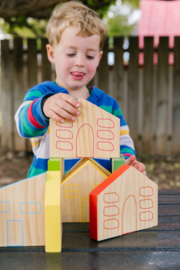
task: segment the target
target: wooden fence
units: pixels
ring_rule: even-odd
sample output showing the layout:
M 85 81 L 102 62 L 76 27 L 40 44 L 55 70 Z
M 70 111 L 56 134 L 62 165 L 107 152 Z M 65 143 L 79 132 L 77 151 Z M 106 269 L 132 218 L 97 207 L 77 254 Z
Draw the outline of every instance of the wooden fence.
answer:
M 134 141 L 137 153 L 150 154 L 180 154 L 180 37 L 175 37 L 175 44 L 174 49 L 169 50 L 168 41 L 168 37 L 160 37 L 159 48 L 153 49 L 153 37 L 145 37 L 144 49 L 140 50 L 138 46 L 138 37 L 129 37 L 129 49 L 123 50 L 123 38 L 119 37 L 114 39 L 114 47 L 113 51 L 115 55 L 115 62 L 113 66 L 108 66 L 107 61 L 107 56 L 109 51 L 108 42 L 106 42 L 103 55 L 96 75 L 91 83 L 102 89 L 108 94 L 114 97 L 118 102 L 125 118 L 130 128 L 130 134 Z M 41 50 L 37 50 L 37 41 L 32 39 L 27 40 L 27 47 L 23 49 L 23 40 L 18 38 L 13 41 L 1 40 L 1 101 L 0 110 L 2 114 L 1 141 L 1 146 L 3 150 L 20 151 L 30 151 L 31 147 L 29 141 L 20 137 L 17 132 L 14 119 L 14 115 L 17 109 L 22 102 L 25 92 L 34 85 L 45 80 L 55 80 L 55 74 L 54 67 L 49 63 L 47 59 L 45 46 L 47 42 L 46 38 L 41 40 Z M 125 51 L 129 52 L 130 57 L 127 65 L 124 64 L 123 55 Z M 168 59 L 170 51 L 174 53 L 174 64 L 169 66 Z M 144 53 L 144 63 L 141 67 L 139 64 L 139 52 Z M 153 65 L 153 56 L 154 52 L 158 53 L 158 64 Z

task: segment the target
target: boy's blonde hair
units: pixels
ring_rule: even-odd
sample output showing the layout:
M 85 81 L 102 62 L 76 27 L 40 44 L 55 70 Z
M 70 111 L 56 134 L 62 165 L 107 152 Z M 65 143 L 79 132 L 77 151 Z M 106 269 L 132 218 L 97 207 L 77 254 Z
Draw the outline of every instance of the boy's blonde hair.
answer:
M 60 41 L 61 35 L 62 33 L 67 27 L 72 26 L 76 26 L 80 28 L 80 30 L 77 35 L 90 36 L 94 34 L 96 34 L 100 35 L 100 50 L 102 50 L 104 44 L 106 39 L 107 33 L 106 26 L 95 11 L 89 8 L 81 3 L 77 1 L 70 1 L 70 2 L 63 4 L 59 7 L 55 8 L 55 9 L 52 14 L 46 28 L 47 35 L 50 45 L 53 46 L 57 45 Z

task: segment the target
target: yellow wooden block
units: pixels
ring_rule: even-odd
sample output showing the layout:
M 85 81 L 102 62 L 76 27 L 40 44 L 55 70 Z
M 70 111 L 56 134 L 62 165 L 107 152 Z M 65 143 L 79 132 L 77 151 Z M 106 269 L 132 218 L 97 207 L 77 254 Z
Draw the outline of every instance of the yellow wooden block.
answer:
M 61 227 L 62 229 L 61 220 L 60 197 L 61 177 L 61 173 L 57 171 L 47 171 L 46 174 L 45 198 L 45 248 L 46 252 L 61 252 Z

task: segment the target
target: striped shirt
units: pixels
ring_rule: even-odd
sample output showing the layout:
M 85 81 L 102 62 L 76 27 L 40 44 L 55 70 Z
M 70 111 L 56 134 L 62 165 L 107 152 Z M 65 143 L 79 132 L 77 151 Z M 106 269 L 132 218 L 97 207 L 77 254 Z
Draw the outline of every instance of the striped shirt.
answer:
M 34 155 L 33 162 L 28 173 L 28 177 L 31 177 L 47 171 L 47 166 L 50 155 L 49 146 L 50 148 L 49 139 L 49 119 L 44 114 L 42 110 L 42 102 L 44 98 L 47 98 L 58 93 L 62 93 L 69 94 L 67 90 L 61 87 L 55 83 L 48 81 L 42 83 L 35 86 L 29 90 L 25 96 L 24 101 L 18 109 L 15 115 L 15 119 L 18 131 L 21 137 L 30 138 L 32 144 L 32 148 Z M 129 134 L 129 129 L 123 117 L 122 113 L 116 100 L 110 96 L 106 94 L 101 90 L 94 86 L 90 91 L 90 95 L 87 100 L 92 103 L 119 118 L 120 118 L 120 151 L 126 159 L 135 154 L 134 145 L 132 140 Z M 110 159 L 94 159 L 97 161 L 103 166 L 111 172 L 111 164 Z M 65 162 L 65 172 L 69 170 L 79 159 L 66 159 Z

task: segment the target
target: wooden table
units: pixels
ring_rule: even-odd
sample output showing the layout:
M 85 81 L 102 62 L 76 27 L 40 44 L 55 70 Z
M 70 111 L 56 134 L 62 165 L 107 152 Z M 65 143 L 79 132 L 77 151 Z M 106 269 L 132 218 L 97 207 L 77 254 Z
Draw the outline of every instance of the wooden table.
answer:
M 90 270 L 131 269 L 135 270 L 160 269 L 180 269 L 180 190 L 160 190 L 158 199 L 159 201 L 159 225 L 153 228 L 129 234 L 101 242 L 97 242 L 89 238 L 89 224 L 85 223 L 63 224 L 63 245 L 62 253 L 58 254 L 46 254 L 43 247 L 36 247 L 0 248 L 0 270 L 46 270 L 60 270 L 58 269 L 69 270 Z

